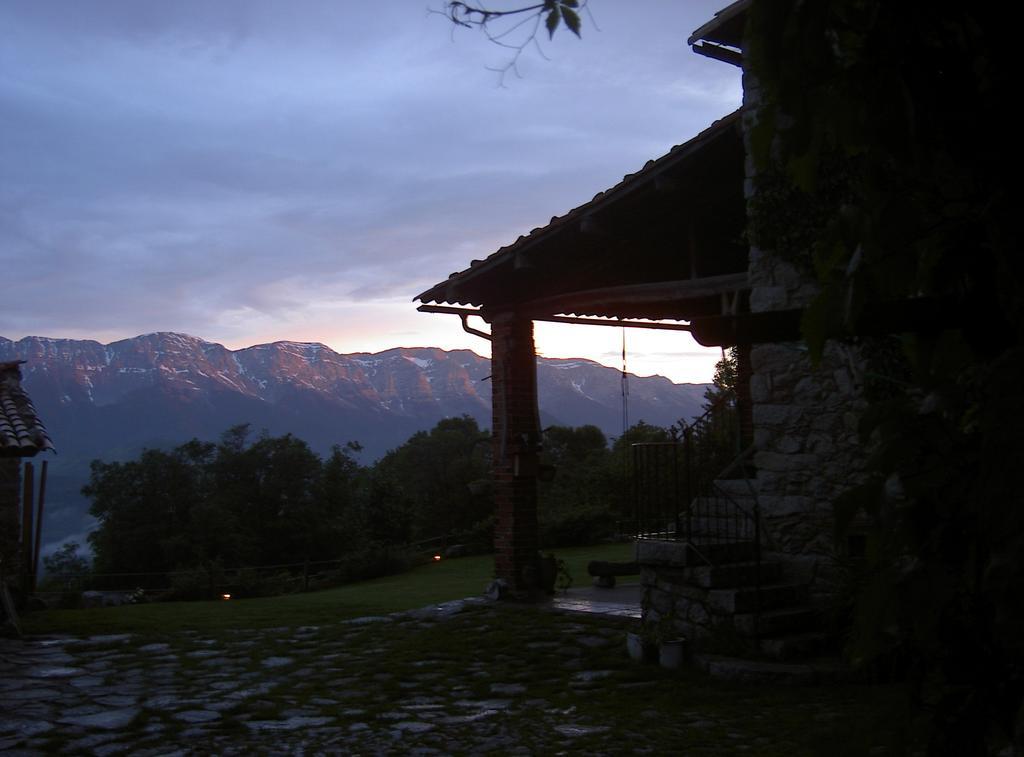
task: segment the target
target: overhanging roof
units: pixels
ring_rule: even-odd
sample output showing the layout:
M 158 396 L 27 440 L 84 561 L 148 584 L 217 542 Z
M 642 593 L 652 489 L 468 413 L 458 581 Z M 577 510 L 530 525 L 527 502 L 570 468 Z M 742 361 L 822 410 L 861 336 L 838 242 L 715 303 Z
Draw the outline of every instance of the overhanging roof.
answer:
M 688 319 L 694 315 L 721 313 L 720 297 L 746 289 L 746 245 L 741 236 L 745 225 L 743 148 L 738 111 L 718 121 L 692 139 L 676 147 L 586 203 L 538 228 L 418 295 L 415 299 L 428 303 L 475 306 L 485 311 L 512 309 L 525 314 L 568 313 L 587 316 Z
M 715 14 L 714 18 L 694 31 L 687 41 L 694 51 L 702 55 L 736 65 L 742 65 L 742 49 L 743 37 L 746 21 L 746 13 L 751 0 L 738 0 Z

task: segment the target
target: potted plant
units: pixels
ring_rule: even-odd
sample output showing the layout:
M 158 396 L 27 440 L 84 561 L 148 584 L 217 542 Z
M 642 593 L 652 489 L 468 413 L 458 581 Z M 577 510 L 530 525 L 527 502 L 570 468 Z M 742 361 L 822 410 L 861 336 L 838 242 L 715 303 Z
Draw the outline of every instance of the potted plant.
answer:
M 654 662 L 658 660 L 658 639 L 656 625 L 644 621 L 649 617 L 649 592 L 645 590 L 642 595 L 641 606 L 641 622 L 635 631 L 627 631 L 626 638 L 627 651 L 631 659 L 637 662 Z
M 631 659 L 637 662 L 654 662 L 658 660 L 658 642 L 655 630 L 649 625 L 641 624 L 636 631 L 627 631 L 626 638 L 627 651 Z
M 685 658 L 686 646 L 686 639 L 678 631 L 675 621 L 674 607 L 671 613 L 663 615 L 659 620 L 657 626 L 657 638 L 658 660 L 661 667 L 674 670 L 680 668 Z

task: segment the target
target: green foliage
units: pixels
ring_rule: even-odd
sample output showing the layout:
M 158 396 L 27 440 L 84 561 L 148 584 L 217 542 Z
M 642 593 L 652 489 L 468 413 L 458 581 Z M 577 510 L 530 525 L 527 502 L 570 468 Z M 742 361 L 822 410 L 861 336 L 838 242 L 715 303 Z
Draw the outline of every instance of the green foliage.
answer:
M 699 464 L 713 476 L 717 474 L 733 460 L 740 450 L 736 397 L 738 362 L 738 349 L 734 347 L 726 349 L 722 358 L 716 363 L 712 386 L 705 391 L 704 413 L 692 425 L 681 421 L 679 425 L 684 429 L 689 429 L 691 449 Z
M 761 176 L 751 218 L 753 238 L 764 247 L 772 247 L 816 276 L 820 291 L 801 322 L 812 355 L 820 359 L 827 339 L 853 335 L 859 318 L 881 303 L 927 296 L 944 297 L 959 314 L 956 327 L 884 339 L 880 351 L 868 340 L 870 406 L 861 423 L 862 440 L 871 453 L 866 481 L 837 504 L 842 523 L 858 512 L 870 520 L 864 578 L 853 611 L 852 657 L 870 666 L 900 660 L 914 687 L 915 696 L 932 714 L 932 754 L 975 755 L 1001 750 L 1024 721 L 1024 619 L 1020 598 L 1024 580 L 1024 528 L 1014 472 L 1024 457 L 1020 432 L 1008 420 L 1024 416 L 1023 274 L 1013 207 L 1016 186 L 1004 163 L 1013 151 L 1006 110 L 1014 68 L 1000 18 L 969 4 L 935 6 L 856 0 L 810 3 L 761 1 L 751 4 L 745 56 L 762 90 L 757 127 L 751 139 Z
M 578 0 L 547 0 L 544 5 L 545 21 L 545 27 L 551 38 L 561 22 L 573 33 L 580 38 L 580 28 L 581 24 L 579 15 L 574 9 L 578 7 Z
M 543 441 L 545 462 L 553 466 L 555 470 L 554 479 L 539 484 L 538 519 L 542 546 L 552 547 L 593 543 L 614 533 L 616 504 L 609 488 L 609 471 L 610 453 L 605 435 L 597 427 L 590 425 L 579 427 L 553 426 L 545 429 Z
M 367 511 L 373 538 L 379 540 L 390 534 L 402 533 L 410 542 L 446 535 L 457 535 L 469 532 L 492 515 L 494 501 L 485 493 L 480 493 L 471 484 L 489 476 L 490 435 L 480 430 L 472 416 L 442 419 L 430 432 L 417 432 L 406 443 L 384 456 L 375 467 L 371 482 L 370 505 Z
M 90 537 L 96 558 L 96 569 L 113 587 L 143 579 L 108 574 L 145 574 L 146 588 L 167 589 L 177 598 L 211 597 L 227 585 L 240 596 L 257 596 L 303 585 L 302 564 L 329 561 L 333 567 L 316 571 L 315 583 L 360 579 L 408 568 L 410 547 L 414 542 L 435 538 L 490 545 L 494 505 L 488 493 L 470 485 L 489 476 L 489 436 L 469 417 L 444 419 L 428 432 L 419 432 L 368 470 L 360 466 L 353 456 L 361 450 L 357 444 L 335 446 L 323 461 L 304 442 L 290 435 L 252 439 L 247 424 L 228 429 L 217 444 L 192 441 L 171 450 L 145 450 L 137 460 L 113 463 L 93 461 L 90 482 L 82 491 L 92 499 L 91 511 L 100 524 Z M 292 566 L 288 574 L 253 566 Z
M 209 585 L 211 571 L 247 565 L 280 564 L 334 558 L 360 538 L 356 508 L 361 474 L 348 449 L 335 448 L 326 462 L 322 462 L 305 443 L 289 435 L 275 438 L 264 436 L 249 444 L 248 426 L 229 428 L 217 445 L 194 440 L 169 451 L 147 450 L 135 461 L 108 463 L 93 461 L 91 479 L 82 492 L 93 500 L 90 510 L 100 525 L 90 536 L 98 573 L 162 574 L 176 569 L 204 573 L 205 577 L 181 575 L 173 588 L 183 596 L 195 596 L 200 584 Z
M 186 630 L 207 634 L 226 629 L 246 629 L 317 625 L 333 628 L 344 619 L 413 609 L 478 594 L 493 577 L 494 559 L 488 555 L 430 562 L 401 573 L 376 578 L 322 591 L 227 602 L 154 603 L 75 611 L 53 610 L 29 613 L 23 619 L 25 632 L 32 635 L 59 634 L 85 636 L 108 633 L 137 633 L 152 636 Z M 571 575 L 585 576 L 589 560 L 625 561 L 631 559 L 633 544 L 607 544 L 577 548 L 560 549 L 559 554 Z M 351 555 L 352 564 L 366 556 L 355 553 Z
M 719 397 L 736 391 L 738 364 L 738 348 L 730 347 L 724 351 L 723 357 L 716 363 L 711 386 L 705 392 L 706 407 L 712 406 Z
M 78 553 L 80 545 L 75 542 L 67 542 L 53 554 L 43 557 L 44 575 L 38 586 L 39 590 L 46 592 L 58 591 L 62 593 L 61 606 L 76 607 L 81 590 L 88 588 L 91 570 L 91 564 L 89 560 Z

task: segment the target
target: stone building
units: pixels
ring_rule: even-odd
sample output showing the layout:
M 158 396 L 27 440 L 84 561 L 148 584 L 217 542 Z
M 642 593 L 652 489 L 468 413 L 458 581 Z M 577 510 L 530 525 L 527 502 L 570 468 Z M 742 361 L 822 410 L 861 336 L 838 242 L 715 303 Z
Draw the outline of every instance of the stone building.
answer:
M 744 68 L 744 106 L 593 199 L 420 294 L 421 311 L 459 315 L 466 329 L 490 338 L 493 363 L 494 473 L 497 511 L 496 572 L 514 590 L 530 592 L 537 550 L 536 477 L 539 443 L 532 320 L 651 327 L 635 319 L 659 319 L 659 328 L 688 330 L 701 344 L 738 347 L 737 405 L 747 448 L 726 471 L 712 471 L 706 486 L 675 510 L 675 527 L 639 533 L 637 556 L 642 568 L 645 622 L 696 638 L 724 629 L 754 643 L 767 653 L 787 658 L 823 643 L 819 622 L 833 592 L 835 570 L 858 541 L 836 544 L 833 507 L 837 497 L 857 482 L 865 457 L 857 434 L 865 366 L 859 350 L 833 339 L 818 362 L 812 362 L 799 332 L 802 313 L 817 292 L 815 277 L 778 254 L 748 241 L 748 216 L 758 201 L 750 138 L 758 117 L 759 89 L 750 72 Z M 742 68 L 747 0 L 726 7 L 688 39 L 696 52 Z M 870 313 L 861 334 L 886 334 L 891 313 Z M 490 336 L 467 325 L 472 316 L 491 324 Z

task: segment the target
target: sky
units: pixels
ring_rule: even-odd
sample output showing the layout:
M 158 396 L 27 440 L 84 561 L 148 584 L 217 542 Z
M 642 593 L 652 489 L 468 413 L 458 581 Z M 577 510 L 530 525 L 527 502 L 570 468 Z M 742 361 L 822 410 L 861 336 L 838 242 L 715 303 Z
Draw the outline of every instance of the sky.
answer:
M 516 73 L 495 73 L 512 55 L 472 30 L 457 29 L 435 12 L 441 0 L 362 2 L 335 0 L 94 0 L 5 0 L 0 6 L 0 260 L 7 282 L 0 307 L 0 335 L 14 340 L 29 335 L 112 341 L 155 331 L 180 331 L 234 348 L 279 340 L 321 342 L 340 352 L 377 351 L 397 346 L 465 347 L 487 356 L 488 343 L 462 331 L 457 317 L 417 313 L 413 296 L 587 200 L 739 106 L 741 93 L 738 69 L 694 54 L 684 41 L 726 1 L 589 0 L 580 41 L 565 29 L 522 52 Z M 626 333 L 628 370 L 686 381 L 709 381 L 720 352 L 699 347 L 686 333 L 633 330 Z M 552 357 L 585 357 L 620 366 L 621 329 L 537 324 L 537 353 Z

